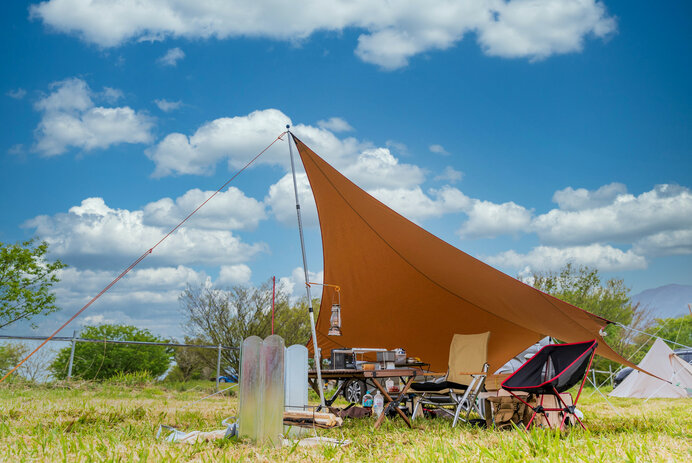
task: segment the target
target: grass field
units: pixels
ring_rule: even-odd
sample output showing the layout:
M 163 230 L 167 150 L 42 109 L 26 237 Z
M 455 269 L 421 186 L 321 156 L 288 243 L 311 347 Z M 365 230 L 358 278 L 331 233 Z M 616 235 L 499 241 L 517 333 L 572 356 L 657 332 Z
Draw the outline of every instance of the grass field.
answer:
M 588 462 L 611 461 L 692 461 L 692 399 L 662 400 L 611 399 L 620 416 L 596 393 L 587 389 L 580 402 L 589 431 L 574 430 L 562 434 L 538 430 L 530 433 L 473 428 L 462 425 L 454 429 L 446 419 L 416 420 L 413 429 L 407 429 L 401 420 L 386 422 L 379 431 L 373 431 L 371 420 L 349 420 L 341 428 L 318 431 L 318 435 L 352 440 L 352 445 L 344 447 L 262 449 L 233 439 L 197 443 L 192 445 L 161 442 L 154 437 L 159 424 L 167 424 L 183 430 L 220 430 L 222 420 L 237 413 L 236 397 L 216 396 L 193 405 L 188 404 L 213 391 L 213 383 L 159 384 L 138 385 L 81 383 L 68 384 L 32 385 L 11 384 L 0 388 L 0 460 L 5 461 L 248 461 L 462 461 L 581 461 Z

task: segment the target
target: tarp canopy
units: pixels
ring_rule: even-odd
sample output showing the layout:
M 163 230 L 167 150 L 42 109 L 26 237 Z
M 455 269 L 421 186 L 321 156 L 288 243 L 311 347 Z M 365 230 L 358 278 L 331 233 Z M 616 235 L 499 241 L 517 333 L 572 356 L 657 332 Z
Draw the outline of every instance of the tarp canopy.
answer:
M 639 371 L 633 371 L 608 395 L 616 397 L 639 398 L 684 398 L 692 396 L 692 366 L 675 354 L 671 348 L 661 339 L 656 339 L 649 351 L 639 364 L 639 368 L 647 371 L 666 381 L 644 374 Z
M 324 283 L 341 286 L 342 337 L 328 336 L 331 303 L 335 301 L 334 288 L 323 286 L 321 309 L 317 321 L 318 342 L 325 358 L 333 347 L 365 347 L 404 348 L 408 354 L 429 363 L 434 371 L 446 371 L 450 343 L 454 334 L 471 334 L 491 331 L 487 356 L 491 371 L 495 371 L 516 355 L 545 336 L 551 336 L 569 343 L 597 339 L 599 355 L 629 366 L 634 366 L 610 348 L 598 333 L 609 321 L 537 290 L 497 270 L 450 245 L 395 212 L 358 187 L 293 136 L 307 174 L 316 202 L 321 230 L 324 264 Z

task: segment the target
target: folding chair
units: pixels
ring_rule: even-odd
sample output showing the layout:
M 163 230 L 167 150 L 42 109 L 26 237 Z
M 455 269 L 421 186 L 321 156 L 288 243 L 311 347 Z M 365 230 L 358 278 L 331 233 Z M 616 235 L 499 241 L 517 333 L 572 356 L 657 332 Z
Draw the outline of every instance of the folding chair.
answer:
M 597 344 L 596 340 L 566 344 L 551 344 L 544 347 L 525 363 L 514 373 L 502 382 L 502 387 L 509 392 L 516 398 L 532 409 L 533 413 L 526 429 L 530 427 L 537 414 L 543 414 L 550 427 L 550 422 L 545 412 L 556 411 L 563 414 L 559 429 L 563 429 L 568 416 L 574 417 L 585 430 L 586 428 L 575 412 L 577 402 L 581 393 L 594 357 Z M 567 405 L 560 395 L 581 381 L 581 385 L 578 393 L 572 405 Z M 537 406 L 533 406 L 512 392 L 521 391 L 541 395 L 541 402 Z M 563 405 L 559 408 L 543 408 L 543 395 L 552 395 L 556 397 L 557 405 Z
M 443 410 L 452 415 L 446 407 L 454 407 L 453 428 L 457 424 L 462 410 L 466 410 L 466 416 L 462 420 L 467 421 L 472 410 L 475 410 L 482 418 L 484 414 L 476 402 L 477 396 L 483 386 L 489 366 L 487 362 L 487 348 L 490 332 L 467 335 L 455 334 L 450 345 L 450 350 L 448 364 L 448 372 L 442 381 L 433 381 L 413 383 L 410 389 L 420 397 L 413 410 L 414 418 L 418 410 L 423 405 Z

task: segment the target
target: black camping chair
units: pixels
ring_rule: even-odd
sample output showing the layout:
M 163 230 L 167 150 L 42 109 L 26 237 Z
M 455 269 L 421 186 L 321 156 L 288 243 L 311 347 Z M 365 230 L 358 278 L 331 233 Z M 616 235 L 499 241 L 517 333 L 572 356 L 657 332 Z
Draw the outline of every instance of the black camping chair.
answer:
M 575 413 L 576 405 L 583 388 L 598 344 L 596 340 L 567 344 L 551 344 L 544 347 L 540 350 L 502 383 L 502 387 L 534 411 L 526 428 L 527 430 L 538 413 L 543 414 L 550 427 L 545 411 L 555 411 L 562 412 L 563 417 L 559 428 L 563 429 L 568 416 L 573 416 L 585 430 L 586 429 L 582 422 Z M 539 405 L 533 406 L 514 393 L 519 391 L 541 395 L 552 395 L 556 397 L 557 403 L 563 406 L 560 408 L 543 408 L 543 399 Z M 581 385 L 578 393 L 572 405 L 567 405 L 560 395 L 581 381 Z

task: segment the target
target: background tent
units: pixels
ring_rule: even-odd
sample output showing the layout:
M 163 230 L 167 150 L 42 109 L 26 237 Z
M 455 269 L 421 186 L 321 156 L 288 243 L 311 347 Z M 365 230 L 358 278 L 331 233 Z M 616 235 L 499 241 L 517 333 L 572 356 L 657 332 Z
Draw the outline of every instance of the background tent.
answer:
M 488 349 L 489 371 L 495 371 L 518 353 L 547 335 L 569 343 L 597 339 L 599 354 L 629 366 L 634 366 L 611 349 L 598 333 L 609 321 L 539 291 L 487 265 L 441 240 L 395 212 L 359 188 L 293 136 L 307 174 L 317 205 L 323 246 L 324 282 L 341 286 L 342 337 L 328 336 L 331 303 L 336 300 L 333 287 L 323 287 L 322 304 L 317 323 L 318 340 L 324 357 L 335 347 L 367 347 L 404 348 L 409 356 L 419 357 L 437 371 L 446 371 L 450 343 L 455 332 L 463 335 L 491 331 Z
M 634 370 L 608 395 L 616 397 L 641 398 L 684 398 L 692 396 L 692 365 L 677 356 L 665 342 L 657 338 L 649 351 L 639 364 L 640 368 L 672 383 L 672 384 Z

